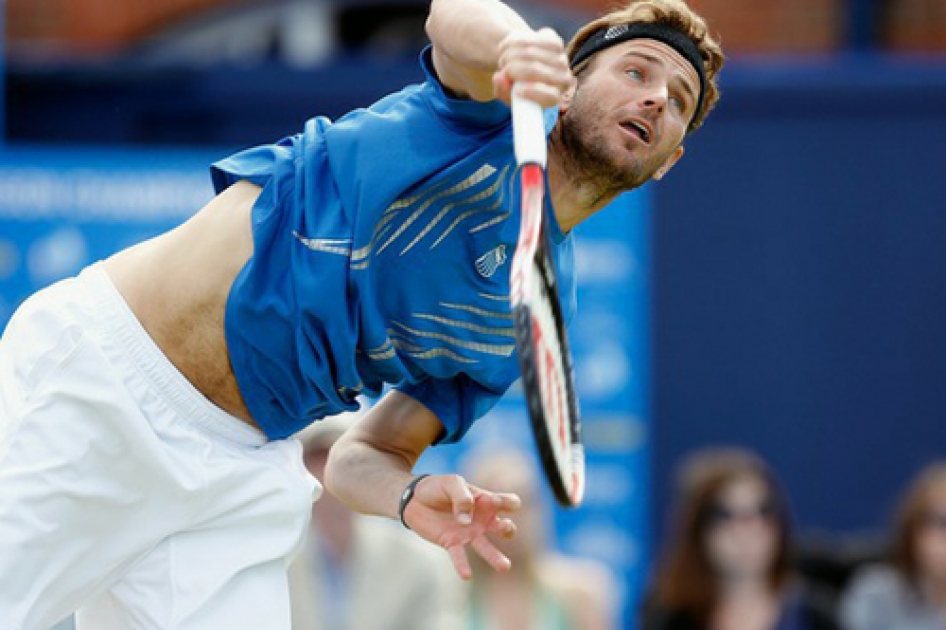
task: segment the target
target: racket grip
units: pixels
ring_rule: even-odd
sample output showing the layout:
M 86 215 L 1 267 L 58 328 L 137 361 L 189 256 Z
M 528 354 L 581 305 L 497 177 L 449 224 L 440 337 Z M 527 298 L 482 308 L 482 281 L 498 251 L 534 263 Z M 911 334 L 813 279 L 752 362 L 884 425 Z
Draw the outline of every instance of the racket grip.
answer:
M 547 144 L 542 106 L 537 103 L 516 95 L 516 91 L 514 88 L 512 98 L 512 117 L 515 155 L 518 165 L 531 164 L 539 164 L 544 170 L 547 160 Z

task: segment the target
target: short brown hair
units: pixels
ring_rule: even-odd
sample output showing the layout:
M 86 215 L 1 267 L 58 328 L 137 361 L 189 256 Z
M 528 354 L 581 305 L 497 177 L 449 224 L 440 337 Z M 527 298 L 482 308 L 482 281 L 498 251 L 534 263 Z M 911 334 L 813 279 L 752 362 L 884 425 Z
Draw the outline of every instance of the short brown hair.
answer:
M 894 564 L 908 582 L 916 588 L 920 579 L 916 545 L 917 535 L 927 519 L 930 506 L 931 495 L 937 488 L 946 487 L 946 462 L 939 462 L 924 468 L 909 487 L 902 500 L 895 519 L 892 544 L 892 559 Z
M 580 29 L 568 44 L 567 51 L 569 59 L 573 59 L 576 53 L 590 36 L 599 29 L 623 24 L 640 22 L 660 24 L 676 29 L 691 39 L 697 47 L 703 60 L 706 82 L 701 110 L 696 113 L 690 126 L 691 131 L 701 126 L 709 112 L 716 104 L 720 96 L 717 79 L 724 62 L 724 58 L 720 45 L 709 32 L 704 19 L 696 13 L 682 0 L 631 0 L 628 4 L 594 20 Z M 576 74 L 580 74 L 594 58 L 593 56 L 575 68 Z
M 706 533 L 711 525 L 712 517 L 724 488 L 734 481 L 747 478 L 756 479 L 765 486 L 777 535 L 776 555 L 769 573 L 769 582 L 773 590 L 781 590 L 791 576 L 791 536 L 787 502 L 771 470 L 760 458 L 743 449 L 723 448 L 701 451 L 691 456 L 682 468 L 674 529 L 662 561 L 658 566 L 651 604 L 662 610 L 684 615 L 702 627 L 707 626 L 719 596 L 719 590 L 705 545 Z

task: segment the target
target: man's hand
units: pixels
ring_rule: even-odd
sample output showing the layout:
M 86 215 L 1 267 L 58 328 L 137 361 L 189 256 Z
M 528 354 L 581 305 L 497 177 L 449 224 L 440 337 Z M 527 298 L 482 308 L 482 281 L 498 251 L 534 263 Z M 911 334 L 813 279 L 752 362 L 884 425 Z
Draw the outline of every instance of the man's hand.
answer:
M 552 29 L 544 28 L 538 31 L 526 30 L 515 30 L 503 39 L 499 46 L 498 68 L 492 78 L 495 97 L 510 104 L 513 85 L 518 85 L 518 94 L 545 107 L 556 107 L 573 86 L 575 78 L 571 71 L 562 38 Z
M 421 454 L 443 430 L 443 425 L 429 409 L 409 396 L 395 390 L 390 392 L 336 442 L 331 451 L 324 478 L 326 489 L 351 508 L 363 513 L 397 519 L 401 494 L 412 477 L 411 472 Z M 509 570 L 510 562 L 487 538 L 487 534 L 511 538 L 516 528 L 506 515 L 519 509 L 521 502 L 517 495 L 490 492 L 469 484 L 458 475 L 425 477 L 416 485 L 413 497 L 405 509 L 404 520 L 421 537 L 447 550 L 459 575 L 466 580 L 472 576 L 466 549 L 468 545 L 497 571 Z
M 473 575 L 465 547 L 469 546 L 496 571 L 507 571 L 511 565 L 510 561 L 488 538 L 487 533 L 509 538 L 515 534 L 515 524 L 505 516 L 519 509 L 521 505 L 519 497 L 513 494 L 493 493 L 471 485 L 458 475 L 427 477 L 418 483 L 413 498 L 405 509 L 404 520 L 418 535 L 443 548 L 448 552 L 456 570 L 462 579 L 467 580 Z

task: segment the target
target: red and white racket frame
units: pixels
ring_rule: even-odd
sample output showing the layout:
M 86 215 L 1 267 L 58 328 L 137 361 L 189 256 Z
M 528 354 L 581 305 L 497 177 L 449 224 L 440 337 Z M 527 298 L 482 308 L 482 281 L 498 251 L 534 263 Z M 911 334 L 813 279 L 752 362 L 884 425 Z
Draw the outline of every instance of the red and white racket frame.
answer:
M 585 480 L 585 460 L 571 358 L 558 296 L 554 269 L 547 251 L 543 220 L 547 148 L 542 109 L 539 105 L 514 95 L 512 101 L 514 147 L 522 184 L 521 227 L 517 246 L 512 262 L 510 291 L 519 360 L 531 421 L 543 467 L 558 502 L 567 507 L 579 506 L 583 499 Z M 548 309 L 540 307 L 543 299 L 548 301 Z

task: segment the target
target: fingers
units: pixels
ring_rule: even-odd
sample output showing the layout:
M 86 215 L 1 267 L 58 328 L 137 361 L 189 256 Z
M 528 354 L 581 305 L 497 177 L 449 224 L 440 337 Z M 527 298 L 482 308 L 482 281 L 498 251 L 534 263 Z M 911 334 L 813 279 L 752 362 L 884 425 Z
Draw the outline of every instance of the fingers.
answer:
M 507 572 L 511 567 L 511 561 L 488 539 L 484 536 L 479 536 L 467 542 L 472 548 L 490 567 L 498 572 Z M 472 576 L 472 568 L 467 555 L 465 544 L 454 544 L 446 547 L 456 572 L 464 580 L 469 580 Z M 515 531 L 515 526 L 507 519 L 495 519 L 494 528 L 501 528 L 506 530 L 510 537 Z
M 500 498 L 499 510 L 503 512 L 514 512 L 519 510 L 522 506 L 521 498 L 517 495 L 512 493 L 497 493 L 496 496 Z
M 471 546 L 477 554 L 495 570 L 499 572 L 507 572 L 511 567 L 511 561 L 501 552 L 484 536 L 480 536 L 471 541 Z
M 474 499 L 473 493 L 465 480 L 460 475 L 454 475 L 447 477 L 444 481 L 443 488 L 451 501 L 455 518 L 461 525 L 469 525 L 473 522 Z
M 465 549 L 465 545 L 453 545 L 446 549 L 450 557 L 457 574 L 465 581 L 470 579 L 472 575 L 472 570 Z
M 511 520 L 506 518 L 496 517 L 489 525 L 487 528 L 488 533 L 497 535 L 505 539 L 511 539 L 515 534 L 517 530 L 515 523 Z
M 546 28 L 538 31 L 517 31 L 506 37 L 500 45 L 498 69 L 493 78 L 494 89 L 496 96 L 508 102 L 512 86 L 516 84 L 518 93 L 547 107 L 556 106 L 571 88 L 575 78 L 570 70 L 563 40 L 553 30 Z
M 485 497 L 489 497 L 499 512 L 516 512 L 521 508 L 522 504 L 521 498 L 517 495 L 513 493 L 495 492 L 490 491 L 471 484 L 466 484 L 475 498 Z

